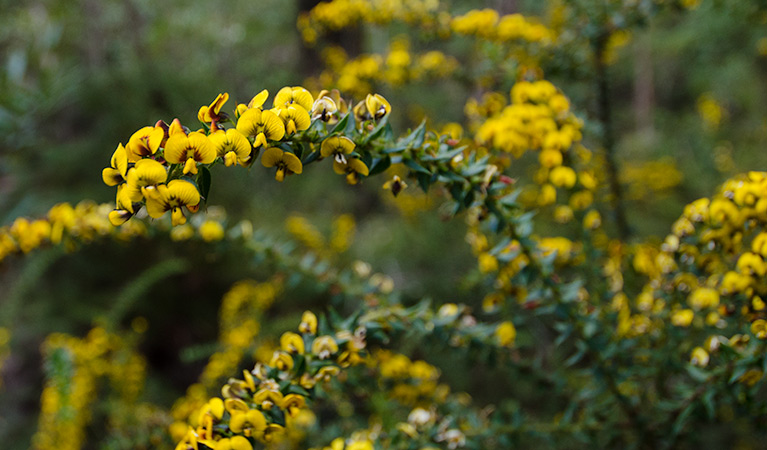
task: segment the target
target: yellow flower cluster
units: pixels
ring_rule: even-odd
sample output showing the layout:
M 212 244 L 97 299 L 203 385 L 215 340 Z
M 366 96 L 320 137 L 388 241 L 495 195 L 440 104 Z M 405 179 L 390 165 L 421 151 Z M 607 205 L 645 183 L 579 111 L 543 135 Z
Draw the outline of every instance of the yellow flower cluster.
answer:
M 146 226 L 138 221 L 131 226 L 116 230 L 109 222 L 106 217 L 111 208 L 108 204 L 97 204 L 91 201 L 82 201 L 76 205 L 65 203 L 58 204 L 52 207 L 45 218 L 36 219 L 18 218 L 9 226 L 0 228 L 0 262 L 10 255 L 16 253 L 27 253 L 45 245 L 62 245 L 69 247 L 78 243 L 88 243 L 101 237 L 112 236 L 118 239 L 128 239 L 146 234 Z
M 349 59 L 345 51 L 339 47 L 329 47 L 323 51 L 324 58 L 327 69 L 322 72 L 314 83 L 321 86 L 336 86 L 342 91 L 355 96 L 363 95 L 371 91 L 374 85 L 384 83 L 394 86 L 399 86 L 407 83 L 444 78 L 452 75 L 458 66 L 458 61 L 454 58 L 436 50 L 415 54 L 410 51 L 410 42 L 405 36 L 399 36 L 392 41 L 387 52 L 383 54 L 365 54 Z
M 621 170 L 621 179 L 627 186 L 627 198 L 634 200 L 639 200 L 646 199 L 650 193 L 661 194 L 670 190 L 681 183 L 683 177 L 682 174 L 676 166 L 672 158 L 665 157 L 658 160 L 641 163 L 634 163 L 628 164 Z
M 700 96 L 697 101 L 697 111 L 703 122 L 705 128 L 712 130 L 718 129 L 726 115 L 726 111 L 720 102 L 716 100 L 713 94 L 708 92 Z
M 85 428 L 92 418 L 91 405 L 97 397 L 96 392 L 98 380 L 108 377 L 114 389 L 120 394 L 120 403 L 115 409 L 130 410 L 136 406 L 135 402 L 144 384 L 145 370 L 145 361 L 124 339 L 97 326 L 84 339 L 57 333 L 50 335 L 42 345 L 48 371 L 41 398 L 41 408 L 38 429 L 33 438 L 33 448 L 42 450 L 49 449 L 81 449 L 85 436 Z
M 452 18 L 450 25 L 453 32 L 457 34 L 476 36 L 483 39 L 502 43 L 518 40 L 546 44 L 553 42 L 556 37 L 550 29 L 540 23 L 536 23 L 521 14 L 510 14 L 502 16 L 494 9 L 483 9 L 481 10 L 472 10 L 463 15 Z
M 234 372 L 251 346 L 260 329 L 258 320 L 279 294 L 282 288 L 282 281 L 278 278 L 260 284 L 252 280 L 244 280 L 233 285 L 223 298 L 220 310 L 220 335 L 218 341 L 223 348 L 211 355 L 200 376 L 199 381 L 188 388 L 186 396 L 176 401 L 170 413 L 176 422 L 171 426 L 171 434 L 178 434 L 178 430 L 186 431 L 185 423 L 195 418 L 194 414 L 207 400 L 207 392 L 218 386 L 220 380 Z
M 449 386 L 439 382 L 440 370 L 422 360 L 413 361 L 405 355 L 385 350 L 380 350 L 373 353 L 368 364 L 377 368 L 380 374 L 382 387 L 395 400 L 404 405 L 411 407 L 442 403 L 450 392 Z
M 356 222 L 351 214 L 344 214 L 340 215 L 334 219 L 331 234 L 327 240 L 319 230 L 306 218 L 297 214 L 293 214 L 286 219 L 285 224 L 287 231 L 300 242 L 310 249 L 322 255 L 331 255 L 346 252 L 353 241 L 356 228 Z
M 301 15 L 298 19 L 297 25 L 304 41 L 311 45 L 317 42 L 320 36 L 329 31 L 336 31 L 353 26 L 361 22 L 381 25 L 396 21 L 400 21 L 410 24 L 425 27 L 432 27 L 445 18 L 444 14 L 438 14 L 439 8 L 439 0 L 333 0 L 321 2 L 308 13 Z
M 341 368 L 364 362 L 365 334 L 343 330 L 333 334 L 320 334 L 317 316 L 306 310 L 298 327 L 299 333 L 287 332 L 281 336 L 279 349 L 274 352 L 268 364 L 258 362 L 252 371 L 244 371 L 242 380 L 231 378 L 221 391 L 223 398 L 212 397 L 199 410 L 194 421 L 176 447 L 177 450 L 199 449 L 199 443 L 213 449 L 228 448 L 252 450 L 257 442 L 266 443 L 280 440 L 285 427 L 305 409 L 316 384 L 328 381 L 339 373 Z
M 201 107 L 198 113 L 202 128 L 192 132 L 176 119 L 169 125 L 161 121 L 154 125 L 141 128 L 132 135 L 124 147 L 121 143 L 112 155 L 110 166 L 102 170 L 103 183 L 117 188 L 116 207 L 109 215 L 109 221 L 116 226 L 123 224 L 145 206 L 147 214 L 153 218 L 160 218 L 170 211 L 172 224 L 176 226 L 185 224 L 187 220 L 184 210 L 196 212 L 204 200 L 211 183 L 209 168 L 217 164 L 250 166 L 262 150 L 261 163 L 264 167 L 276 169 L 275 179 L 282 182 L 288 175 L 301 173 L 303 169 L 302 152 L 278 147 L 279 143 L 289 141 L 297 134 L 308 130 L 312 125 L 338 121 L 338 114 L 349 111 L 338 93 L 323 91 L 316 98 L 304 87 L 284 87 L 275 95 L 272 109 L 263 109 L 269 93 L 265 90 L 253 97 L 248 104 L 237 104 L 233 120 L 221 109 L 230 97 L 226 93 L 218 95 L 210 105 Z M 368 174 L 368 167 L 358 158 L 350 155 L 356 145 L 350 138 L 336 134 L 323 139 L 320 150 L 311 145 L 309 149 L 316 153 L 306 158 L 334 157 L 334 172 L 346 175 L 347 182 L 354 184 Z M 390 106 L 384 98 L 377 94 L 369 96 L 354 107 L 354 114 L 362 127 L 365 120 L 379 121 L 390 112 Z M 217 240 L 222 231 L 212 223 L 201 230 L 206 240 Z M 233 127 L 226 128 L 225 123 L 232 123 Z

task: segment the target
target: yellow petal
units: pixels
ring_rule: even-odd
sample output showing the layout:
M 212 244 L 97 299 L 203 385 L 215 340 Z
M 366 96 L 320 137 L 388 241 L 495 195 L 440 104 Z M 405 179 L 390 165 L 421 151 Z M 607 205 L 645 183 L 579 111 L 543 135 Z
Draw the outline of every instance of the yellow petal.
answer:
M 271 147 L 266 149 L 263 154 L 261 160 L 263 166 L 268 168 L 273 167 L 282 161 L 283 155 L 284 152 L 280 149 L 275 147 Z
M 127 153 L 125 149 L 122 144 L 119 144 L 117 148 L 113 154 L 110 163 L 112 168 L 116 169 L 124 178 L 127 171 L 128 162 Z
M 167 172 L 165 166 L 155 160 L 149 159 L 143 159 L 136 162 L 132 170 L 129 171 L 127 178 L 128 184 L 137 187 L 153 185 L 165 182 L 167 177 Z
M 176 207 L 172 209 L 171 217 L 172 221 L 172 225 L 175 226 L 184 225 L 186 222 L 186 218 L 183 213 L 183 211 L 180 207 Z
M 283 121 L 273 111 L 267 110 L 263 112 L 263 124 L 264 133 L 268 139 L 277 141 L 282 139 L 285 135 L 285 127 Z
M 176 164 L 184 163 L 187 158 L 187 146 L 188 140 L 186 134 L 182 133 L 172 133 L 170 136 L 165 145 L 164 156 L 169 163 Z
M 172 205 L 188 205 L 193 206 L 199 204 L 200 200 L 200 195 L 195 186 L 191 183 L 184 180 L 175 179 L 168 183 L 167 193 L 167 197 Z
M 251 101 L 247 104 L 248 108 L 261 108 L 265 102 L 268 97 L 268 91 L 265 89 L 259 93 L 251 99 Z
M 259 108 L 253 108 L 245 111 L 239 118 L 236 125 L 237 131 L 248 137 L 252 137 L 256 135 L 260 132 L 259 125 L 262 121 L 262 110 Z
M 378 94 L 373 94 L 375 95 L 368 94 L 365 100 L 365 104 L 369 114 L 377 120 L 383 117 L 389 113 L 391 109 L 389 102 L 382 96 Z
M 187 159 L 184 165 L 183 172 L 185 174 L 196 174 L 198 173 L 197 166 L 197 162 L 192 158 L 188 158 L 190 159 Z
M 302 174 L 302 164 L 298 157 L 293 154 L 288 152 L 284 152 L 283 157 L 283 161 L 287 168 L 292 172 L 298 174 Z
M 359 159 L 353 159 L 348 162 L 348 166 L 355 172 L 361 175 L 368 176 L 369 170 L 365 163 Z
M 114 169 L 110 167 L 111 168 L 104 168 L 102 171 L 102 179 L 105 184 L 109 186 L 115 186 L 119 184 L 125 180 L 118 170 Z
M 331 136 L 323 141 L 321 145 L 321 155 L 324 157 L 328 157 L 336 153 L 349 154 L 354 150 L 355 146 L 354 142 L 346 136 Z
M 108 218 L 110 222 L 113 226 L 119 226 L 126 222 L 132 215 L 129 211 L 123 210 L 115 209 L 108 214 Z
M 209 107 L 207 106 L 201 106 L 199 110 L 198 109 L 198 114 L 197 116 L 199 121 L 204 123 L 208 123 L 212 121 L 211 117 L 209 113 Z
M 209 164 L 213 162 L 217 155 L 215 150 L 211 144 L 208 136 L 200 132 L 191 132 L 188 137 L 189 146 L 193 151 L 194 159 L 199 162 L 205 164 Z

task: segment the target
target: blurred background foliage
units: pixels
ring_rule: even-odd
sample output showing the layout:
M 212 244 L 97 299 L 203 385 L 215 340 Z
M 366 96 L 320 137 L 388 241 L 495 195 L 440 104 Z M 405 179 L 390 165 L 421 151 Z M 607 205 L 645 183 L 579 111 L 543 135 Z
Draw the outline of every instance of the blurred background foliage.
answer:
M 134 0 L 0 1 L 0 194 L 0 226 L 20 216 L 41 216 L 56 202 L 84 200 L 111 201 L 113 193 L 98 176 L 115 147 L 142 126 L 179 117 L 183 123 L 195 123 L 197 109 L 225 90 L 239 104 L 266 87 L 273 95 L 281 86 L 317 83 L 325 67 L 321 50 L 304 46 L 296 27 L 297 15 L 316 1 L 232 0 L 226 3 Z M 624 204 L 633 242 L 664 235 L 685 204 L 708 193 L 729 176 L 739 172 L 764 169 L 767 134 L 767 14 L 761 2 L 703 1 L 694 9 L 664 8 L 648 22 L 629 27 L 609 44 L 605 53 L 617 160 L 625 196 Z M 38 347 L 47 333 L 58 331 L 84 334 L 97 316 L 109 315 L 117 298 L 131 285 L 143 285 L 117 321 L 126 327 L 136 317 L 145 317 L 150 325 L 141 345 L 149 364 L 147 395 L 154 403 L 169 406 L 195 379 L 216 338 L 219 299 L 236 279 L 268 277 L 243 261 L 244 254 L 214 252 L 214 244 L 176 245 L 163 238 L 122 243 L 102 243 L 70 255 L 54 248 L 0 265 L 0 325 L 13 329 L 13 355 L 3 367 L 4 388 L 1 393 L 0 438 L 8 448 L 26 448 L 36 425 L 42 376 Z M 422 212 L 439 208 L 440 194 L 418 195 L 413 191 L 394 200 L 376 178 L 353 187 L 325 169 L 311 170 L 280 185 L 258 166 L 215 178 L 208 203 L 223 207 L 231 224 L 245 218 L 273 239 L 288 239 L 285 222 L 291 213 L 300 213 L 328 237 L 338 214 L 352 214 L 357 224 L 353 246 L 338 257 L 342 267 L 359 258 L 392 277 L 408 302 L 429 295 L 439 302 L 460 302 L 479 308 L 482 296 L 465 275 L 476 267 L 460 221 L 441 221 L 443 215 Z M 517 76 L 497 71 L 504 54 L 490 44 L 466 39 L 434 42 L 416 27 L 397 24 L 385 27 L 363 26 L 330 38 L 351 57 L 364 53 L 387 53 L 395 39 L 406 40 L 412 53 L 439 49 L 457 59 L 449 74 L 402 85 L 371 80 L 372 91 L 382 93 L 395 108 L 395 130 L 403 132 L 428 116 L 431 128 L 464 121 L 464 103 L 493 90 L 506 93 Z M 585 121 L 586 145 L 599 148 L 598 96 L 588 38 L 592 24 L 566 1 L 456 1 L 448 8 L 456 15 L 481 6 L 538 16 L 543 24 L 561 28 L 561 42 L 554 51 L 540 55 L 540 70 L 569 97 L 577 114 Z M 290 293 L 290 301 L 270 309 L 264 335 L 280 333 L 306 307 L 325 308 L 329 298 L 297 285 Z M 483 399 L 493 396 L 478 380 L 495 375 L 448 371 L 446 379 Z M 142 274 L 154 267 L 164 267 L 162 279 L 145 281 Z M 519 177 L 533 177 L 520 165 Z

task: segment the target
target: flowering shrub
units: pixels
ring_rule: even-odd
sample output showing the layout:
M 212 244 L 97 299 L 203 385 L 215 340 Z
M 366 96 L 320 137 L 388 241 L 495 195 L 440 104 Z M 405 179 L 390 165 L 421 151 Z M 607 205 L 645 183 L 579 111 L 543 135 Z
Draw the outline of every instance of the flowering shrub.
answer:
M 194 248 L 215 264 L 220 255 L 234 255 L 246 277 L 230 286 L 219 304 L 214 345 L 189 350 L 188 359 L 204 360 L 173 403 L 142 394 L 169 388 L 155 383 L 150 355 L 141 352 L 150 321 L 127 312 L 154 284 L 190 270 L 191 263 L 180 257 L 149 267 L 121 293 L 110 297 L 109 313 L 92 317 L 92 329 L 48 334 L 41 346 L 45 372 L 32 448 L 140 448 L 211 449 L 304 448 L 336 450 L 580 447 L 684 448 L 702 445 L 711 433 L 727 437 L 742 433 L 744 445 L 763 433 L 767 327 L 767 173 L 754 171 L 732 177 L 711 196 L 688 203 L 663 240 L 633 238 L 624 213 L 627 200 L 650 202 L 678 184 L 683 176 L 670 159 L 650 161 L 617 173 L 606 85 L 606 69 L 636 29 L 662 7 L 696 9 L 697 3 L 648 2 L 599 8 L 587 2 L 556 3 L 549 22 L 485 8 L 455 15 L 437 1 L 406 2 L 336 0 L 320 3 L 297 20 L 305 44 L 322 48 L 324 34 L 366 24 L 418 26 L 426 40 L 467 39 L 485 54 L 489 66 L 463 73 L 457 58 L 437 49 L 411 55 L 409 37 L 396 35 L 383 54 L 350 55 L 334 44 L 321 50 L 327 67 L 302 86 L 260 91 L 246 103 L 231 102 L 226 92 L 199 108 L 195 124 L 176 119 L 141 126 L 103 160 L 102 181 L 114 190 L 115 203 L 57 203 L 42 218 L 19 218 L 0 230 L 0 265 L 51 249 L 70 253 L 111 242 L 132 250 L 142 241 L 173 249 Z M 210 191 L 235 170 L 267 170 L 279 184 L 291 184 L 311 170 L 341 177 L 351 189 L 372 185 L 412 221 L 420 211 L 463 223 L 472 266 L 464 280 L 443 280 L 470 291 L 473 302 L 404 297 L 393 276 L 375 271 L 370 263 L 347 257 L 361 224 L 350 211 L 333 218 L 330 233 L 300 211 L 283 218 L 287 236 L 277 237 L 245 220 L 233 224 L 215 204 Z M 375 86 L 402 87 L 414 82 L 467 78 L 480 80 L 481 94 L 465 99 L 463 124 L 432 117 L 406 129 L 398 103 L 372 91 Z M 574 49 L 590 52 L 600 103 L 596 119 L 584 117 L 564 91 L 547 78 L 553 56 Z M 697 109 L 707 132 L 715 132 L 725 117 L 723 108 L 709 93 L 698 98 Z M 0 328 L 0 367 L 12 357 L 14 335 L 22 330 L 10 324 Z M 491 396 L 471 395 L 474 374 Z M 289 321 L 274 321 L 271 310 L 290 308 Z M 191 277 L 171 288 L 202 289 Z M 304 296 L 322 299 L 309 305 Z

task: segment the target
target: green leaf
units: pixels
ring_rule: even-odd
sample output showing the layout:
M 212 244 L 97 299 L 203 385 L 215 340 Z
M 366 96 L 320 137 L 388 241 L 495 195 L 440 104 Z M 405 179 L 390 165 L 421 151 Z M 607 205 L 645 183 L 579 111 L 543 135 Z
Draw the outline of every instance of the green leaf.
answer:
M 321 154 L 320 151 L 312 151 L 314 152 L 310 152 L 302 162 L 303 165 L 307 165 L 315 161 L 319 158 Z
M 415 172 L 420 173 L 431 175 L 431 172 L 413 160 L 411 159 L 406 159 L 402 161 L 404 165 Z
M 338 121 L 329 134 L 339 133 L 338 134 L 346 135 L 350 134 L 354 130 L 355 124 L 353 113 L 351 111 L 348 113 Z
M 410 134 L 397 143 L 409 147 L 417 148 L 422 146 L 425 136 L 425 131 L 426 120 L 424 119 L 418 127 L 413 130 Z
M 369 171 L 369 176 L 372 176 L 382 172 L 389 168 L 391 165 L 391 159 L 388 155 L 374 160 L 371 165 Z
M 203 166 L 199 172 L 197 182 L 200 188 L 200 194 L 205 200 L 207 202 L 211 184 L 211 175 L 210 171 L 207 167 Z

